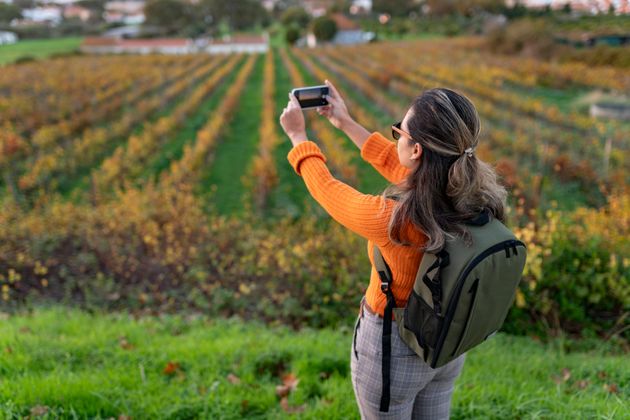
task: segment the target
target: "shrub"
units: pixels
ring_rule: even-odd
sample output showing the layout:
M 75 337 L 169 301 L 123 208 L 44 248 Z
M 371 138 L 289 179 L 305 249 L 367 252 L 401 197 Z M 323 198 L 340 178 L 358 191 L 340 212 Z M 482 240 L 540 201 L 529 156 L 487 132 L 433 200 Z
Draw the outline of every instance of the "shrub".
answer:
M 337 26 L 334 20 L 326 16 L 321 16 L 313 20 L 312 25 L 313 34 L 314 34 L 318 41 L 329 41 L 333 39 L 337 31 Z
M 285 38 L 286 42 L 290 45 L 294 45 L 296 41 L 300 38 L 301 34 L 300 30 L 294 25 L 290 25 L 286 30 L 285 34 Z
M 487 45 L 490 50 L 496 53 L 509 54 L 514 54 L 521 53 L 525 55 L 547 59 L 553 57 L 555 44 L 551 27 L 546 21 L 538 19 L 521 19 L 505 27 L 497 28 L 489 32 L 487 38 Z
M 371 273 L 365 249 L 365 241 L 330 219 L 319 220 L 307 212 L 299 218 L 285 217 L 278 220 L 266 220 L 247 213 L 243 218 L 220 216 L 204 210 L 190 188 L 180 184 L 176 187 L 133 189 L 118 193 L 113 201 L 93 207 L 53 201 L 47 206 L 25 214 L 17 207 L 5 203 L 0 214 L 0 309 L 10 310 L 35 300 L 69 301 L 87 306 L 155 311 L 199 310 L 212 315 L 233 315 L 292 325 L 331 326 L 352 320 Z M 610 196 L 607 206 L 601 209 L 579 208 L 571 213 L 550 209 L 514 231 L 528 245 L 528 260 L 515 303 L 505 325 L 506 330 L 515 333 L 553 334 L 562 331 L 577 335 L 597 333 L 606 336 L 617 334 L 628 340 L 630 331 L 623 331 L 623 320 L 630 310 L 630 219 L 630 197 L 626 192 Z

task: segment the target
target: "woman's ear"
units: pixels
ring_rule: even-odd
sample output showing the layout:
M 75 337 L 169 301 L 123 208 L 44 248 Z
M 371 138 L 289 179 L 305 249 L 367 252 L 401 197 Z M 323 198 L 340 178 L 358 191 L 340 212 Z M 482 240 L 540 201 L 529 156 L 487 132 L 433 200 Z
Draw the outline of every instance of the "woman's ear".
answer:
M 423 150 L 422 146 L 418 143 L 414 143 L 414 144 L 411 156 L 410 157 L 411 160 L 419 160 L 422 154 Z

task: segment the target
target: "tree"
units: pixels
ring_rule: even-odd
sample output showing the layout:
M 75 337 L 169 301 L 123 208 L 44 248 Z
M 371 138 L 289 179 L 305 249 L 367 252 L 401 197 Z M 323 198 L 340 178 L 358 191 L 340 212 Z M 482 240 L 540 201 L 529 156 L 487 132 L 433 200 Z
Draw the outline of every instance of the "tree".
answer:
M 352 6 L 353 2 L 352 0 L 334 0 L 334 3 L 330 6 L 328 7 L 327 12 L 328 14 L 339 13 L 348 13 L 351 6 Z
M 304 8 L 297 6 L 293 6 L 286 9 L 282 14 L 280 19 L 283 25 L 288 26 L 294 24 L 300 28 L 304 28 L 308 25 L 311 20 L 311 16 L 308 14 Z
M 34 8 L 36 5 L 36 0 L 14 0 L 12 4 L 20 9 L 20 10 Z
M 312 26 L 313 33 L 318 41 L 328 41 L 332 39 L 335 35 L 337 31 L 337 26 L 334 20 L 327 16 L 320 16 L 313 21 Z
M 286 29 L 285 38 L 286 42 L 290 45 L 293 45 L 300 38 L 301 34 L 300 30 L 295 25 L 291 25 Z
M 457 14 L 465 16 L 472 16 L 482 11 L 489 12 L 501 12 L 505 11 L 506 7 L 503 0 L 452 0 L 448 1 L 440 0 L 427 0 L 426 3 L 430 9 L 429 13 L 436 16 Z
M 280 18 L 287 9 L 291 7 L 302 7 L 300 0 L 276 0 L 276 1 L 273 7 L 272 13 L 275 19 Z
M 167 34 L 171 34 L 175 33 L 184 26 L 189 23 L 185 4 L 178 0 L 149 0 L 146 4 L 144 10 L 147 25 L 154 25 L 163 28 Z
M 406 16 L 413 10 L 418 9 L 418 6 L 414 0 L 373 0 L 372 10 L 377 13 L 386 13 L 392 16 Z
M 10 4 L 0 3 L 0 23 L 8 23 L 15 19 L 19 19 L 22 17 L 21 12 L 19 8 L 15 6 Z
M 226 21 L 231 30 L 240 30 L 250 28 L 256 25 L 265 23 L 268 19 L 268 13 L 258 0 L 243 0 L 235 1 L 213 0 L 201 0 L 197 9 L 200 15 L 209 20 L 215 25 L 222 21 Z

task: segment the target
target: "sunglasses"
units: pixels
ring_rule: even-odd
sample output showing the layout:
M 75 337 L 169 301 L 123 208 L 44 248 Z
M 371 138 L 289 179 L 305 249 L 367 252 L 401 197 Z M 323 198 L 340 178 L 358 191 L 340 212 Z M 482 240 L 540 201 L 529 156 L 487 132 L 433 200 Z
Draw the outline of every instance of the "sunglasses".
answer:
M 414 140 L 415 141 L 412 136 L 401 128 L 402 121 L 399 121 L 391 126 L 392 130 L 392 136 L 395 140 L 399 140 L 401 135 L 401 134 L 406 136 L 410 139 Z

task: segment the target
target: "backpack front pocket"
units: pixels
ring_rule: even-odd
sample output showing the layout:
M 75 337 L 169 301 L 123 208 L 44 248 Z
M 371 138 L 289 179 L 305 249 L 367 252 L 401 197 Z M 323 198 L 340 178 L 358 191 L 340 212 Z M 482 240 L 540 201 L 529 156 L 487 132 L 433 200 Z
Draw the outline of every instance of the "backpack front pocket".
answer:
M 404 314 L 404 322 L 405 328 L 413 332 L 416 336 L 418 342 L 426 354 L 428 350 L 435 348 L 444 319 L 444 317 L 436 314 L 434 310 L 422 297 L 412 290 Z

